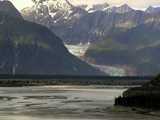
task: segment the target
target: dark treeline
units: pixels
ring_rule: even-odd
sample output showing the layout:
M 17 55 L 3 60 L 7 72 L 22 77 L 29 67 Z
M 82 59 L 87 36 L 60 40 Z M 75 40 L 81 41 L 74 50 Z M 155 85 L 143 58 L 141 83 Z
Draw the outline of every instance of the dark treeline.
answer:
M 34 86 L 51 85 L 139 85 L 143 84 L 148 81 L 151 77 L 118 77 L 100 76 L 74 76 L 56 75 L 57 76 L 49 75 L 1 75 L 0 78 L 0 86 L 2 87 L 11 86 Z
M 140 96 L 124 97 L 120 97 L 116 98 L 115 103 L 115 105 L 120 105 L 130 107 L 137 107 L 151 109 L 160 109 L 160 97 L 159 95 L 155 95 L 149 94 L 151 95 L 144 96 Z
M 159 109 L 160 111 L 160 75 L 159 75 L 153 79 L 149 82 L 148 82 L 140 87 L 131 88 L 124 92 L 123 95 L 124 96 L 121 96 L 115 99 L 115 105 L 119 105 L 133 107 L 137 107 L 151 109 Z
M 22 75 L 24 74 L 16 75 L 0 74 L 0 79 L 102 79 L 107 80 L 105 79 L 112 80 L 150 80 L 154 78 L 153 76 L 99 76 L 89 75 L 91 76 L 87 75 L 84 76 L 80 75 Z
M 0 79 L 0 87 L 7 87 L 24 86 L 35 86 L 52 85 L 139 85 L 143 84 L 148 81 L 146 80 L 140 80 L 142 81 L 138 80 L 112 80 L 96 79 L 91 80 L 93 79 L 44 79 L 46 80 L 42 79 Z

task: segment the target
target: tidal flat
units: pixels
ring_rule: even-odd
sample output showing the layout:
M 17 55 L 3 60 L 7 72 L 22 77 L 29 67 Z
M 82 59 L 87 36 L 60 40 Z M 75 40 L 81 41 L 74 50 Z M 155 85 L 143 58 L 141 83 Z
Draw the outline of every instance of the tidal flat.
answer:
M 107 87 L 109 86 L 43 86 L 39 87 L 0 87 L 0 120 L 159 120 L 160 117 L 146 114 L 142 114 L 132 111 L 131 108 L 114 107 L 114 100 L 117 96 L 121 95 L 126 88 L 122 86 L 117 87 L 113 86 Z

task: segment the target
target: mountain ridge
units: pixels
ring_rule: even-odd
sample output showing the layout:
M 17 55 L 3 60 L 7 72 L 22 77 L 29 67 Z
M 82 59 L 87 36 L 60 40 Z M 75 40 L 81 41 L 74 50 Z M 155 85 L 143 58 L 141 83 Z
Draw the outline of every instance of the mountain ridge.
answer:
M 118 66 L 117 65 L 124 67 L 122 66 L 127 66 L 132 69 L 135 73 L 137 75 L 156 75 L 160 69 L 159 65 L 158 67 L 160 56 L 158 54 L 160 44 L 159 40 L 160 36 L 159 34 L 160 30 L 155 28 L 152 24 L 145 24 L 138 26 L 129 30 L 125 32 L 122 32 L 118 34 L 116 32 L 109 36 L 104 39 L 104 40 L 97 43 L 92 44 L 88 50 L 85 55 L 86 58 L 95 61 L 97 64 L 108 65 Z
M 102 75 L 103 73 L 100 72 L 86 63 L 80 60 L 74 56 L 70 54 L 63 44 L 62 40 L 49 30 L 47 27 L 31 22 L 25 20 L 20 17 L 13 17 L 1 10 L 0 15 L 0 21 L 4 21 L 0 24 L 0 57 L 1 55 L 0 62 L 0 74 L 26 74 L 53 75 L 92 75 L 93 73 L 98 75 L 98 74 Z
M 84 9 L 81 8 L 80 12 L 76 12 L 70 11 L 67 17 L 63 14 L 59 14 L 59 11 L 55 13 L 56 19 L 47 17 L 43 15 L 39 17 L 39 14 L 31 14 L 32 18 L 25 16 L 25 19 L 36 22 L 40 24 L 47 25 L 49 29 L 51 29 L 58 36 L 62 39 L 65 44 L 71 44 L 75 45 L 80 43 L 85 44 L 90 42 L 91 46 L 84 57 L 86 61 L 91 58 L 89 62 L 93 61 L 101 65 L 114 65 L 119 66 L 130 71 L 134 74 L 143 75 L 149 74 L 154 75 L 160 70 L 157 59 L 159 59 L 158 53 L 159 49 L 159 39 L 160 37 L 158 33 L 160 29 L 160 16 L 159 7 L 147 9 L 146 11 L 136 10 L 132 8 L 126 4 L 118 7 L 111 7 L 107 5 L 106 7 L 112 11 L 107 12 L 102 6 L 102 10 L 96 9 L 98 10 L 92 10 L 92 12 L 88 12 Z M 50 23 L 46 24 L 46 21 L 50 21 Z M 37 17 L 38 15 L 38 19 L 34 19 Z
M 106 3 L 101 5 L 100 9 L 92 9 L 88 11 L 84 8 L 80 6 L 74 6 L 74 9 L 67 9 L 67 10 L 60 7 L 59 8 L 54 6 L 47 7 L 48 3 L 47 5 L 43 4 L 42 3 L 41 12 L 37 13 L 33 11 L 25 9 L 21 11 L 25 19 L 34 22 L 47 26 L 50 29 L 58 36 L 62 39 L 64 39 L 64 42 L 71 44 L 76 44 L 82 42 L 82 43 L 93 42 L 101 40 L 105 37 L 107 36 L 107 35 L 113 27 L 123 30 L 127 30 L 131 28 L 135 27 L 146 22 L 151 22 L 155 20 L 159 21 L 159 16 L 160 16 L 159 12 L 154 13 L 150 13 L 146 11 L 135 10 L 126 4 L 123 5 L 118 7 L 111 7 L 107 5 L 106 4 Z M 43 6 L 44 8 L 48 10 L 43 10 Z M 102 6 L 105 5 L 106 9 Z M 51 12 L 46 12 L 49 11 Z M 88 12 L 91 11 L 93 12 Z
M 3 1 L 0 1 L 0 12 L 3 12 L 8 15 L 14 17 L 22 18 L 21 14 L 14 6 L 10 1 L 5 1 L 7 0 Z

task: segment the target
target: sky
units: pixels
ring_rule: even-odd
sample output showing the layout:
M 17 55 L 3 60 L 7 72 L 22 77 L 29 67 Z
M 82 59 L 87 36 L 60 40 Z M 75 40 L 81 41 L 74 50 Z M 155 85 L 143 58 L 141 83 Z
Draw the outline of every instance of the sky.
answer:
M 108 3 L 109 4 L 112 6 L 119 6 L 126 3 L 132 7 L 136 9 L 140 9 L 144 10 L 145 9 L 149 6 L 160 6 L 160 0 L 68 0 L 71 2 L 75 5 L 86 4 L 90 5 L 90 6 L 94 4 Z M 31 0 L 9 0 L 12 1 L 13 4 L 20 10 L 28 6 L 34 5 L 33 4 Z

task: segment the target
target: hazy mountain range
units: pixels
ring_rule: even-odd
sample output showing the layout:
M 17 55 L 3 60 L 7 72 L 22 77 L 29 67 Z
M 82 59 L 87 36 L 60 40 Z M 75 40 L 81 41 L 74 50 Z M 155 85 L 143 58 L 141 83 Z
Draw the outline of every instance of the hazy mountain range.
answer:
M 102 73 L 87 64 L 88 63 L 83 62 L 69 53 L 67 49 L 65 48 L 63 43 L 61 39 L 59 38 L 47 28 L 38 24 L 30 22 L 27 21 L 22 18 L 20 13 L 16 9 L 9 1 L 0 1 L 0 74 L 41 74 L 64 75 L 93 75 L 102 74 Z

